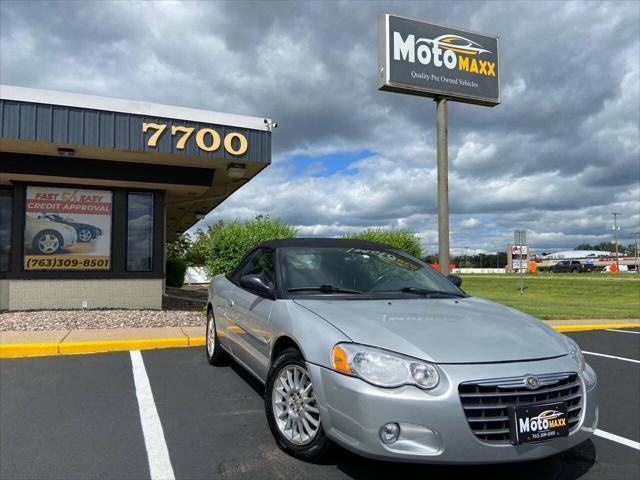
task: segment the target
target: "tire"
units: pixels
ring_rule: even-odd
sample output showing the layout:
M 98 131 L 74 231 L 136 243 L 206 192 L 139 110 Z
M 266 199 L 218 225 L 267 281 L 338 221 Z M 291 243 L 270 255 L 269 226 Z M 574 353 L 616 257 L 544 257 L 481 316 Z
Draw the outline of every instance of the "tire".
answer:
M 207 312 L 207 318 L 205 350 L 207 360 L 210 365 L 218 366 L 224 364 L 225 357 L 225 353 L 220 345 L 218 336 L 216 333 L 215 324 L 215 320 L 212 309 L 209 308 Z
M 50 255 L 59 251 L 63 246 L 63 239 L 61 235 L 54 230 L 45 230 L 37 233 L 32 243 L 33 249 L 44 255 Z
M 311 382 L 304 359 L 297 349 L 289 348 L 280 353 L 273 363 L 266 383 L 265 400 L 265 409 L 269 426 L 278 446 L 285 452 L 302 460 L 315 462 L 321 460 L 326 454 L 330 447 L 331 443 L 324 432 Z M 288 381 L 281 379 L 281 375 L 285 378 L 291 378 L 295 375 L 292 386 Z M 293 422 L 288 430 L 286 426 L 291 421 Z M 296 378 L 300 386 L 295 388 Z M 288 377 L 287 372 L 292 372 L 292 377 Z M 285 382 L 290 387 L 287 392 Z M 299 434 L 296 440 L 296 430 Z
M 78 241 L 81 242 L 85 243 L 90 241 L 93 237 L 91 230 L 84 228 L 77 230 Z

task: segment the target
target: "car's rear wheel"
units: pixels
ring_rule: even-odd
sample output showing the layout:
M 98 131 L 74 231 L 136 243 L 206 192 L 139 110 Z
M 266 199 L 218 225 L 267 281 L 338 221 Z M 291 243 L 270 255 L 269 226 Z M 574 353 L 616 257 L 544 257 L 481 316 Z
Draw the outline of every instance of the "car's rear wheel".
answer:
M 83 228 L 78 231 L 78 240 L 81 242 L 89 242 L 92 238 L 92 233 L 89 229 Z
M 289 348 L 280 353 L 274 362 L 267 379 L 265 399 L 265 407 L 269 426 L 278 445 L 282 450 L 300 459 L 311 461 L 317 461 L 325 454 L 330 445 L 330 441 L 326 436 L 323 429 L 313 385 L 302 355 L 295 348 Z
M 63 240 L 61 236 L 58 232 L 51 230 L 45 230 L 38 233 L 34 239 L 33 244 L 33 248 L 39 252 L 46 255 L 54 254 L 61 248 L 63 244 Z
M 207 312 L 206 341 L 206 349 L 207 361 L 212 365 L 222 365 L 225 354 L 220 345 L 216 331 L 215 320 L 212 309 L 210 307 Z

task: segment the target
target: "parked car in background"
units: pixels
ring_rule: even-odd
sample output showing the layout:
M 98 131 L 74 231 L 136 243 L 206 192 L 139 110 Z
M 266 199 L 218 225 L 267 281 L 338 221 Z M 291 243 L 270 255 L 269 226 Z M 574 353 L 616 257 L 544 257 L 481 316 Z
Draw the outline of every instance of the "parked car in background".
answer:
M 77 232 L 73 227 L 46 219 L 37 219 L 27 214 L 26 218 L 24 244 L 26 249 L 32 249 L 41 254 L 48 255 L 56 253 L 63 248 L 67 248 L 74 245 L 77 240 Z
M 95 226 L 88 224 L 75 222 L 71 219 L 63 217 L 57 214 L 46 214 L 40 217 L 41 218 L 71 226 L 76 230 L 78 242 L 87 242 L 102 235 L 102 230 Z
M 595 267 L 593 263 L 582 263 L 577 260 L 563 260 L 548 268 L 550 273 L 577 273 L 584 272 L 595 271 Z
M 598 422 L 597 375 L 585 361 L 577 343 L 540 321 L 516 310 L 479 298 L 471 297 L 459 288 L 460 277 L 446 277 L 404 251 L 362 240 L 298 238 L 266 241 L 248 253 L 231 274 L 216 276 L 209 284 L 205 355 L 212 366 L 228 355 L 265 385 L 265 408 L 268 424 L 278 445 L 292 456 L 316 461 L 333 442 L 368 458 L 410 462 L 469 464 L 524 461 L 551 456 L 585 442 L 593 433 Z M 215 410 L 214 397 L 204 400 Z

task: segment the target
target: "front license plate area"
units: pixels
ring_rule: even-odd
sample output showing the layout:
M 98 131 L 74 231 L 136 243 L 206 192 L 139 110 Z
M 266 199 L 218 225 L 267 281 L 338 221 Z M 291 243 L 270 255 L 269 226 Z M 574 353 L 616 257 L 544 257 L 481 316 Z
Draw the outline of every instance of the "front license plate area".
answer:
M 528 444 L 546 441 L 556 438 L 569 436 L 569 429 L 567 415 L 567 408 L 565 402 L 558 402 L 541 405 L 533 405 L 513 407 L 510 410 L 510 426 L 512 443 L 517 444 Z

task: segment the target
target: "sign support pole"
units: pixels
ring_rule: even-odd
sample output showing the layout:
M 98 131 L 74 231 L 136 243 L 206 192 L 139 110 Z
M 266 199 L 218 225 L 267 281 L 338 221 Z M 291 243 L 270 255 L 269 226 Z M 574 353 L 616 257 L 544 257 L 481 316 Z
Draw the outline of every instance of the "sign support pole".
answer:
M 439 256 L 440 272 L 446 277 L 449 273 L 449 219 L 448 196 L 448 124 L 447 99 L 443 98 L 436 98 L 437 153 L 438 210 L 438 224 Z

